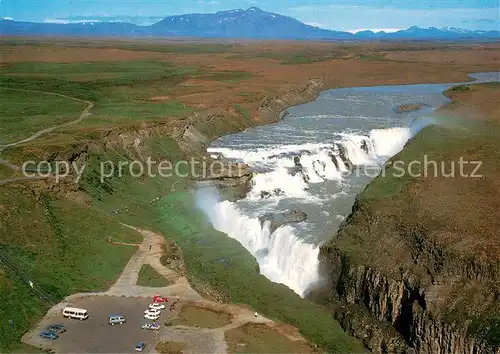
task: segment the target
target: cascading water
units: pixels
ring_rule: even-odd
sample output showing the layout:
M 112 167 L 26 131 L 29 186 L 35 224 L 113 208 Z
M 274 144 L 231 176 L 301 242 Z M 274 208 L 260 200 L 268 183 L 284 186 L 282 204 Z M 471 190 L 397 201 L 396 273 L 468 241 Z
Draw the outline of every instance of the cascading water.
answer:
M 373 165 L 399 151 L 410 136 L 410 129 L 406 128 L 372 130 L 368 136 L 350 135 L 342 135 L 339 140 L 331 144 L 283 146 L 276 150 L 263 149 L 246 152 L 224 148 L 210 148 L 208 153 L 241 161 L 268 170 L 255 174 L 252 181 L 252 188 L 245 201 L 257 204 L 271 200 L 277 201 L 284 199 L 295 200 L 299 199 L 313 201 L 316 197 L 309 194 L 310 184 L 320 183 L 326 180 L 341 182 L 349 172 L 346 160 L 356 166 Z M 198 195 L 198 199 L 212 202 L 198 203 L 215 228 L 240 242 L 257 259 L 262 274 L 274 282 L 283 283 L 303 297 L 309 286 L 319 281 L 318 262 L 319 245 L 311 243 L 296 235 L 296 228 L 290 225 L 283 225 L 271 233 L 269 221 L 263 222 L 256 216 L 250 216 L 239 208 L 238 202 L 223 201 L 217 200 L 216 190 L 206 191 Z
M 235 203 L 218 199 L 216 189 L 198 189 L 197 198 L 198 204 L 208 217 L 214 228 L 237 240 L 257 259 L 262 274 L 275 282 L 285 284 L 300 295 L 304 294 L 308 286 L 318 278 L 318 256 L 319 248 L 313 244 L 304 242 L 294 235 L 294 229 L 289 226 L 284 226 L 271 233 L 269 222 L 262 222 L 256 217 L 251 217 L 243 214 Z
M 320 280 L 318 255 L 321 242 L 331 239 L 343 219 L 349 214 L 355 197 L 378 172 L 385 161 L 402 149 L 407 141 L 424 127 L 434 121 L 421 117 L 448 101 L 441 93 L 450 86 L 442 84 L 341 89 L 326 91 L 314 102 L 291 108 L 286 119 L 276 124 L 260 127 L 224 137 L 214 142 L 208 151 L 213 157 L 245 162 L 255 170 L 250 192 L 244 199 L 234 202 L 219 200 L 216 189 L 208 191 L 204 187 L 198 190 L 198 204 L 209 218 L 214 227 L 240 242 L 259 262 L 261 273 L 273 281 L 285 284 L 301 296 L 305 295 L 309 286 Z M 272 232 L 269 221 L 262 221 L 261 215 L 280 212 L 298 210 L 307 213 L 307 221 L 282 225 Z M 423 102 L 427 108 L 418 112 L 395 113 L 394 106 L 409 102 Z

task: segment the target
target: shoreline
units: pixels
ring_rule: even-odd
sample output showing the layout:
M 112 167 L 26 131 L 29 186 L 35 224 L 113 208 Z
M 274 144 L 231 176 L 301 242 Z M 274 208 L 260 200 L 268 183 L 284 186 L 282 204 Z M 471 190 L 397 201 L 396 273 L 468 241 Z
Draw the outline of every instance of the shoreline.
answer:
M 205 139 L 202 153 L 206 155 L 207 153 L 206 149 L 216 140 L 224 136 L 234 134 L 260 126 L 276 123 L 286 118 L 286 110 L 292 107 L 313 102 L 325 91 L 338 89 L 361 88 L 386 87 L 401 86 L 450 84 L 452 85 L 469 84 L 478 81 L 469 75 L 484 73 L 491 73 L 496 71 L 471 71 L 469 72 L 461 72 L 462 77 L 466 80 L 454 83 L 449 80 L 439 80 L 425 79 L 421 82 L 407 82 L 403 79 L 400 83 L 361 85 L 353 84 L 339 85 L 328 79 L 313 77 L 308 79 L 308 83 L 283 92 L 273 99 L 264 107 L 259 107 L 259 111 L 266 111 L 261 113 L 261 116 L 264 120 L 249 126 L 245 126 L 235 131 L 231 131 L 212 137 L 203 136 Z M 185 131 L 194 126 L 190 121 L 192 119 L 196 120 L 198 116 L 192 115 L 187 118 L 187 124 L 184 128 Z M 198 134 L 204 135 L 202 131 L 197 131 Z M 287 97 L 294 96 L 292 99 L 287 99 Z M 274 105 L 279 108 L 268 107 Z M 195 144 L 200 144 L 196 140 Z M 298 90 L 299 94 L 296 94 Z
M 446 92 L 454 87 L 462 85 L 474 85 L 479 84 L 483 82 L 487 82 L 488 78 L 476 78 L 470 77 L 474 81 L 470 81 L 467 83 L 462 82 L 452 83 L 447 83 L 445 88 L 439 93 L 446 98 L 446 102 L 437 106 L 433 110 L 433 112 L 440 110 L 443 107 L 453 102 L 446 96 Z M 225 194 L 232 193 L 224 190 L 224 188 L 218 188 L 218 196 L 223 200 L 227 200 L 235 204 L 237 201 L 245 199 L 248 195 L 239 195 L 235 196 L 234 194 L 229 197 Z M 251 250 L 244 246 L 244 241 L 240 238 L 234 236 L 235 234 L 230 232 L 229 230 L 217 228 L 222 232 L 228 234 L 227 238 L 228 237 L 235 239 L 243 245 L 248 251 L 252 252 Z M 365 189 L 371 182 L 373 180 L 377 178 L 377 176 L 371 178 L 371 180 L 364 185 L 361 189 L 356 195 L 362 193 L 363 189 Z M 324 240 L 318 244 L 312 244 L 319 249 L 323 243 L 328 243 L 330 239 L 328 240 Z M 235 161 L 227 158 L 222 158 L 223 161 L 228 162 L 233 162 Z M 274 212 L 278 213 L 283 212 L 283 210 L 274 208 Z M 354 200 L 352 205 L 350 209 L 354 208 L 355 201 L 356 196 L 354 196 Z M 412 138 L 405 143 L 403 151 L 408 143 Z M 199 189 L 199 186 L 194 186 L 195 191 Z M 381 85 L 376 87 L 384 88 L 386 85 Z M 350 213 L 348 213 L 343 217 L 348 218 Z M 329 90 L 320 91 L 320 95 L 324 92 L 329 91 Z M 206 216 L 209 217 L 208 212 L 204 210 Z M 483 73 L 472 73 L 469 75 L 481 74 Z M 218 187 L 216 182 L 211 185 L 216 185 L 214 186 Z M 314 286 L 314 282 L 309 285 Z M 403 85 L 406 86 L 414 86 L 412 85 Z M 257 259 L 257 256 L 253 255 L 256 259 Z M 241 150 L 246 152 L 246 149 Z M 335 233 L 336 232 L 340 229 L 336 229 Z M 241 213 L 244 215 L 246 214 L 243 212 Z M 391 155 L 387 158 L 390 159 Z M 250 168 L 251 172 L 252 170 L 251 166 Z M 246 183 L 250 183 L 247 180 Z
M 297 89 L 303 91 L 309 91 L 312 82 L 314 87 L 317 81 L 322 84 L 317 87 L 312 88 L 312 92 L 315 92 L 313 98 L 307 97 L 297 103 L 292 103 L 288 104 L 283 102 L 280 98 L 275 98 L 272 102 L 283 106 L 282 110 L 268 109 L 269 113 L 273 112 L 275 116 L 274 120 L 258 123 L 253 126 L 249 126 L 235 132 L 229 132 L 208 140 L 207 146 L 203 153 L 208 156 L 207 150 L 212 143 L 224 136 L 241 133 L 241 132 L 258 127 L 277 123 L 286 118 L 288 109 L 300 105 L 314 102 L 320 97 L 322 93 L 332 90 L 343 89 L 357 89 L 381 87 L 407 86 L 432 85 L 449 84 L 448 90 L 451 87 L 467 84 L 473 84 L 478 80 L 469 75 L 480 74 L 495 73 L 492 71 L 477 71 L 464 74 L 470 80 L 452 83 L 446 81 L 440 82 L 406 83 L 401 84 L 399 83 L 379 85 L 373 85 L 353 86 L 349 85 L 341 86 L 335 86 L 330 84 L 324 80 L 312 78 L 309 79 L 309 84 Z M 442 95 L 450 101 L 446 103 L 452 103 L 451 99 L 445 95 L 446 90 L 442 91 Z M 288 94 L 292 93 L 296 90 L 292 90 L 282 95 L 286 96 Z

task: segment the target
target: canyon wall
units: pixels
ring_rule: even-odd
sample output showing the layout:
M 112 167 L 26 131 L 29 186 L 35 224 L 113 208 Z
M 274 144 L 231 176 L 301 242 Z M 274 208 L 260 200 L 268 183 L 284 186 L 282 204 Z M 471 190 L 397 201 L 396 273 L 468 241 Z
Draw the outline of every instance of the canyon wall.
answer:
M 323 274 L 327 280 L 324 292 L 331 303 L 341 302 L 334 314 L 346 331 L 360 338 L 373 352 L 456 353 L 500 353 L 500 259 L 498 227 L 500 204 L 495 196 L 499 187 L 495 138 L 477 133 L 469 137 L 440 126 L 429 126 L 408 143 L 403 151 L 391 160 L 409 161 L 422 158 L 423 150 L 434 148 L 429 154 L 438 161 L 445 161 L 463 156 L 483 159 L 484 170 L 482 178 L 394 178 L 392 162 L 386 165 L 383 173 L 372 181 L 358 197 L 351 213 L 341 226 L 334 239 L 323 245 L 320 254 Z

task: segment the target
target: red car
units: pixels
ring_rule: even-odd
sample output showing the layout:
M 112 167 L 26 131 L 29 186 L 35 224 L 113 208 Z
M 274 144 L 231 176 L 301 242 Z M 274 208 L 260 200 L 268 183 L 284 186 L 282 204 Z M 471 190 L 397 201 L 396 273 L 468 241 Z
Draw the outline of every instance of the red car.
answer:
M 153 302 L 156 303 L 161 303 L 168 302 L 168 298 L 159 296 L 160 295 L 157 295 L 153 297 Z

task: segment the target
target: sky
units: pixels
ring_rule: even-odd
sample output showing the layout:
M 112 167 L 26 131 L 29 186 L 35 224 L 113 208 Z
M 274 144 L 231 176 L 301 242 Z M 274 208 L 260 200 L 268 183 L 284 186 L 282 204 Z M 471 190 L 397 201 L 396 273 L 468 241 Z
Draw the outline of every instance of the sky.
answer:
M 499 0 L 0 0 L 0 17 L 22 21 L 45 22 L 61 22 L 90 20 L 103 21 L 125 21 L 143 25 L 155 23 L 165 16 L 189 13 L 208 13 L 226 10 L 256 6 L 264 10 L 293 17 L 305 23 L 319 27 L 353 32 L 366 29 L 391 31 L 407 28 L 414 25 L 421 27 L 452 27 L 487 30 L 500 29 L 499 14 Z

